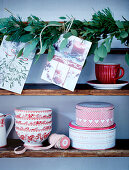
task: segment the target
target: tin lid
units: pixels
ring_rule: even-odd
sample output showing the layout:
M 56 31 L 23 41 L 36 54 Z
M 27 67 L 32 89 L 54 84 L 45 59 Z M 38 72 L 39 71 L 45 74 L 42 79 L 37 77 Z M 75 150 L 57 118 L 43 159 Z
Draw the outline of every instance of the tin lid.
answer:
M 39 107 L 26 107 L 22 106 L 24 107 L 19 107 L 14 110 L 17 111 L 21 111 L 28 112 L 26 111 L 34 112 L 38 112 L 47 111 L 51 111 L 53 110 L 49 108 Z
M 89 108 L 114 108 L 114 105 L 110 103 L 102 102 L 84 102 L 82 103 L 78 103 L 76 106 L 76 108 L 86 108 L 84 107 Z
M 93 130 L 110 130 L 115 128 L 116 126 L 115 122 L 112 126 L 106 127 L 97 128 L 95 127 L 96 128 L 83 127 L 79 126 L 74 122 L 70 122 L 69 125 L 70 128 L 81 130 L 90 130 L 88 131 Z

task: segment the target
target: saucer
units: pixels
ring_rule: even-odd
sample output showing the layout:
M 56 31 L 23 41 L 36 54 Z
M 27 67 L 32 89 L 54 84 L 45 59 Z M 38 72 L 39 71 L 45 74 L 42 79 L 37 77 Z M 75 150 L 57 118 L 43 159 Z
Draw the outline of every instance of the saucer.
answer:
M 117 83 L 115 84 L 102 84 L 100 83 L 96 80 L 89 80 L 91 81 L 87 81 L 87 84 L 91 85 L 93 88 L 98 89 L 120 89 L 129 83 L 128 82 L 128 81 L 117 80 Z

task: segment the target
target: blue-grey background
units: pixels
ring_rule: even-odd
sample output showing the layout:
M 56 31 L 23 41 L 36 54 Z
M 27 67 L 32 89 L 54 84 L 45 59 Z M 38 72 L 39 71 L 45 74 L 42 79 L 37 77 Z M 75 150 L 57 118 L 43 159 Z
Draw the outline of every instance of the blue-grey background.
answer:
M 38 106 L 49 107 L 53 109 L 53 132 L 59 133 L 63 133 L 68 135 L 68 124 L 70 121 L 75 119 L 75 105 L 80 102 L 87 101 L 103 101 L 113 103 L 115 106 L 115 121 L 117 125 L 117 138 L 122 139 L 129 139 L 129 96 L 0 96 L 0 112 L 5 113 L 10 113 L 14 115 L 14 108 L 21 106 Z M 129 20 L 129 0 L 95 0 L 54 0 L 55 1 L 49 0 L 24 0 L 20 1 L 16 0 L 0 0 L 0 17 L 8 17 L 9 13 L 3 10 L 7 8 L 16 15 L 18 14 L 23 17 L 24 21 L 31 14 L 35 15 L 46 21 L 53 20 L 58 20 L 58 17 L 67 15 L 71 16 L 72 15 L 78 19 L 85 19 L 90 20 L 92 15 L 95 11 L 100 10 L 104 8 L 109 7 L 113 12 L 115 19 L 121 20 L 123 16 Z M 31 170 L 36 170 L 34 169 L 43 170 L 43 169 L 50 170 L 66 170 L 64 169 L 72 170 L 115 170 L 113 169 L 122 170 L 129 170 L 129 158 L 9 158 L 0 158 L 0 170 L 24 170 L 22 169 Z M 29 75 L 27 79 L 27 83 L 47 83 L 40 79 L 42 72 L 44 66 L 46 61 L 46 55 L 42 55 L 38 63 L 32 65 Z M 93 56 L 89 56 L 87 60 L 87 64 L 82 71 L 78 83 L 84 83 L 88 80 L 95 79 L 94 68 Z M 119 63 L 123 66 L 125 70 L 125 74 L 123 80 L 129 81 L 129 68 L 126 64 L 124 60 L 124 55 L 108 55 L 105 62 L 115 63 Z M 119 41 L 114 40 L 112 46 L 114 48 L 123 48 Z M 18 138 L 14 130 L 14 128 L 9 137 Z

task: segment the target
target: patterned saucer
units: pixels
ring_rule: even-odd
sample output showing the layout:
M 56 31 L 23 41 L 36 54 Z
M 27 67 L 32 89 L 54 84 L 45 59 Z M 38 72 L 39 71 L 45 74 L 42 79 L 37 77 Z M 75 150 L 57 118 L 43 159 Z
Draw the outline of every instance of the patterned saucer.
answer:
M 87 81 L 87 84 L 91 85 L 93 88 L 98 89 L 120 89 L 129 83 L 128 82 L 128 81 L 117 80 L 117 83 L 115 84 L 102 84 L 100 83 L 96 80 L 89 80 L 91 81 Z

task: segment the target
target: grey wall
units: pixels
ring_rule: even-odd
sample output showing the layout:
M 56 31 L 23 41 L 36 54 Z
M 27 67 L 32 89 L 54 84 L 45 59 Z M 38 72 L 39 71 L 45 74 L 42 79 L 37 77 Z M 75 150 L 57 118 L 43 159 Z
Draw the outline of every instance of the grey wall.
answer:
M 115 105 L 115 121 L 117 125 L 117 138 L 124 139 L 129 139 L 129 104 L 128 106 L 129 96 L 73 96 L 75 97 L 69 96 L 0 96 L 0 112 L 5 113 L 9 113 L 14 114 L 14 108 L 20 106 L 38 106 L 51 107 L 53 110 L 53 132 L 62 133 L 68 134 L 68 124 L 70 121 L 75 119 L 75 106 L 78 102 L 87 101 L 104 101 L 112 103 Z M 129 0 L 122 0 L 95 0 L 97 1 L 91 0 L 54 0 L 56 1 L 48 0 L 39 0 L 35 1 L 31 0 L 24 0 L 20 1 L 16 0 L 0 0 L 0 17 L 6 17 L 10 15 L 4 11 L 4 8 L 8 8 L 12 13 L 21 15 L 24 21 L 30 14 L 35 15 L 45 20 L 58 20 L 58 16 L 72 15 L 78 19 L 91 19 L 91 15 L 98 10 L 106 7 L 110 7 L 113 12 L 116 19 L 121 19 L 122 14 L 125 18 L 129 19 L 128 10 L 129 12 Z M 129 158 L 30 158 L 8 159 L 2 158 L 0 161 L 0 170 L 18 170 L 16 169 L 22 170 L 24 169 L 29 170 L 33 170 L 37 169 L 40 170 L 44 169 L 49 170 L 53 169 L 56 170 L 62 170 L 66 169 L 71 170 L 111 170 L 115 169 L 120 170 L 129 170 Z M 27 79 L 27 83 L 44 83 L 46 82 L 40 79 L 41 74 L 46 61 L 46 55 L 42 55 L 38 63 L 32 65 L 29 75 Z M 84 69 L 83 69 L 78 83 L 84 83 L 88 80 L 95 79 L 94 70 L 93 56 L 89 56 L 87 60 L 87 64 Z M 124 55 L 109 55 L 104 62 L 120 63 L 125 69 L 125 74 L 122 80 L 129 80 L 129 69 L 124 60 Z M 123 47 L 118 41 L 114 40 L 112 47 Z M 14 130 L 14 128 L 9 137 L 18 138 Z
M 0 162 L 1 168 L 1 170 L 23 170 L 111 170 L 115 169 L 120 170 L 129 170 L 129 158 L 24 158 L 14 159 L 16 158 L 7 159 L 3 158 Z

